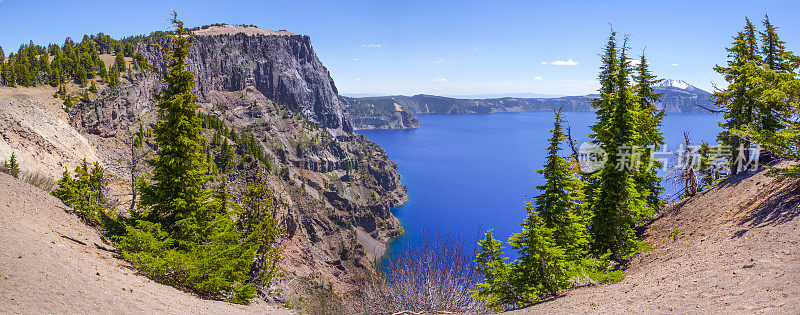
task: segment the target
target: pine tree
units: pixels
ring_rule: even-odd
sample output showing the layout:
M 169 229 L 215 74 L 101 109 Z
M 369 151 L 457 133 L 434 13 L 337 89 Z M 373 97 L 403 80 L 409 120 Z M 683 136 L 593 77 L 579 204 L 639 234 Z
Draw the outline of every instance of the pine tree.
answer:
M 575 177 L 570 164 L 560 156 L 562 143 L 564 139 L 562 114 L 560 110 L 555 112 L 554 128 L 551 132 L 544 169 L 538 171 L 544 178 L 546 184 L 536 187 L 541 193 L 534 198 L 535 207 L 527 203 L 528 216 L 523 226 L 523 231 L 513 236 L 509 243 L 520 253 L 520 259 L 511 267 L 520 273 L 521 288 L 526 288 L 526 294 L 541 297 L 567 287 L 570 278 L 579 269 L 580 261 L 587 252 L 588 237 L 586 229 L 586 223 L 582 215 L 582 183 Z
M 88 91 L 94 94 L 97 94 L 98 92 L 97 88 L 93 79 L 91 82 L 91 85 Z
M 620 261 L 636 251 L 639 245 L 634 229 L 636 218 L 644 217 L 649 211 L 634 177 L 638 172 L 627 163 L 636 161 L 632 148 L 641 141 L 636 125 L 638 114 L 637 97 L 632 93 L 629 78 L 631 69 L 627 55 L 627 39 L 621 49 L 617 65 L 609 64 L 610 60 L 604 60 L 604 68 L 618 69 L 606 78 L 611 82 L 601 82 L 601 86 L 612 85 L 614 93 L 601 93 L 602 102 L 611 104 L 609 110 L 603 111 L 598 110 L 598 125 L 601 121 L 601 115 L 606 115 L 607 125 L 602 128 L 593 127 L 600 134 L 608 135 L 606 141 L 600 143 L 601 148 L 609 155 L 602 169 L 592 175 L 593 182 L 597 183 L 592 195 L 591 208 L 593 216 L 591 221 L 592 249 L 599 256 L 611 251 L 615 260 Z
M 563 125 L 564 121 L 560 108 L 555 114 L 554 126 L 551 132 L 544 168 L 535 172 L 542 174 L 545 184 L 535 188 L 542 193 L 534 197 L 536 213 L 541 216 L 546 226 L 555 229 L 555 244 L 568 252 L 568 258 L 572 261 L 576 261 L 586 254 L 586 247 L 588 240 L 585 222 L 581 207 L 583 207 L 582 183 L 574 176 L 574 172 L 570 164 L 561 155 L 561 145 L 564 140 Z
M 640 62 L 636 69 L 637 74 L 633 76 L 634 82 L 634 89 L 638 103 L 637 114 L 637 131 L 640 135 L 640 141 L 635 145 L 639 146 L 637 153 L 642 156 L 635 167 L 638 172 L 635 178 L 639 190 L 646 199 L 648 211 L 636 219 L 638 223 L 648 219 L 664 206 L 664 202 L 659 197 L 664 190 L 661 184 L 662 179 L 658 174 L 658 169 L 664 166 L 661 162 L 652 158 L 654 150 L 664 146 L 664 139 L 661 129 L 661 124 L 664 114 L 664 110 L 658 110 L 655 105 L 659 100 L 661 94 L 656 93 L 653 86 L 662 81 L 650 72 L 648 62 L 644 53 L 640 57 Z
M 565 249 L 557 245 L 555 239 L 556 228 L 548 227 L 543 217 L 534 211 L 533 206 L 529 202 L 526 207 L 529 213 L 524 223 L 522 232 L 513 235 L 509 241 L 511 245 L 520 255 L 519 259 L 512 264 L 511 269 L 519 273 L 517 288 L 524 290 L 521 295 L 530 297 L 533 302 L 547 295 L 553 295 L 559 290 L 568 286 L 570 277 L 568 257 Z
M 206 173 L 207 166 L 203 152 L 204 142 L 200 135 L 201 127 L 196 111 L 199 107 L 193 94 L 194 74 L 185 69 L 190 37 L 188 31 L 173 12 L 174 34 L 169 35 L 174 49 L 166 54 L 169 72 L 165 75 L 166 87 L 158 97 L 160 119 L 153 131 L 158 150 L 154 158 L 147 162 L 154 168 L 150 181 L 140 180 L 141 211 L 133 211 L 129 217 L 107 218 L 104 223 L 106 235 L 135 267 L 155 280 L 168 284 L 191 288 L 200 294 L 218 297 L 226 297 L 232 302 L 245 304 L 256 295 L 253 283 L 247 283 L 263 235 L 260 227 L 248 234 L 240 233 L 223 200 L 213 200 L 211 193 L 206 187 L 209 177 Z M 177 275 L 173 270 L 182 270 Z
M 537 297 L 523 296 L 517 292 L 516 286 L 517 284 L 513 277 L 511 268 L 505 261 L 502 243 L 493 237 L 493 230 L 485 231 L 485 238 L 478 243 L 480 250 L 475 260 L 477 271 L 483 275 L 483 282 L 476 284 L 476 290 L 472 292 L 472 296 L 483 303 L 488 307 L 496 311 L 502 311 L 512 307 L 522 306 L 535 300 Z
M 0 46 L 0 63 L 6 62 L 5 61 L 5 54 L 3 50 L 2 46 Z
M 108 85 L 108 86 L 112 88 L 117 86 L 120 82 L 120 74 L 116 66 L 112 65 L 111 69 L 110 67 L 109 73 L 107 79 L 105 79 Z
M 12 152 L 12 154 L 8 162 L 8 167 L 9 175 L 13 176 L 15 178 L 19 178 L 20 172 L 20 168 L 19 163 L 14 152 Z
M 758 82 L 759 89 L 754 89 L 760 105 L 757 123 L 727 131 L 753 140 L 763 148 L 762 156 L 768 159 L 776 156 L 782 158 L 796 161 L 800 159 L 800 123 L 791 117 L 796 116 L 800 109 L 797 101 L 800 97 L 800 80 L 797 76 L 797 70 L 800 65 L 800 58 L 785 49 L 785 43 L 779 38 L 776 28 L 766 16 L 762 22 L 765 29 L 761 34 L 761 67 L 757 77 L 751 79 Z M 796 177 L 800 176 L 800 166 L 796 165 L 786 168 L 775 168 L 771 172 L 775 174 L 792 176 Z M 753 71 L 748 71 L 747 79 L 753 77 Z
M 727 63 L 727 67 L 716 66 L 715 71 L 723 75 L 725 79 L 729 84 L 726 89 L 717 91 L 712 95 L 715 104 L 725 110 L 725 122 L 719 124 L 724 129 L 718 136 L 718 141 L 731 148 L 731 175 L 736 174 L 744 169 L 750 162 L 750 150 L 751 142 L 735 134 L 734 130 L 741 130 L 753 127 L 758 110 L 761 106 L 758 97 L 759 92 L 756 83 L 759 79 L 759 59 L 755 27 L 747 18 L 744 30 L 738 33 L 734 38 L 733 46 L 727 49 L 730 59 Z
M 114 64 L 120 72 L 126 71 L 126 63 L 124 58 L 122 54 L 117 54 L 115 58 L 115 60 Z

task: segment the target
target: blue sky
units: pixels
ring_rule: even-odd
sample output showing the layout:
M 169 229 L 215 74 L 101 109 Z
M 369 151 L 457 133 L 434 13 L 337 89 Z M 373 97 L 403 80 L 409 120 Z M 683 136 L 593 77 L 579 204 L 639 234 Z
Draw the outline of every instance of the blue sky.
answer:
M 171 9 L 176 9 L 188 26 L 217 23 L 254 24 L 267 29 L 283 29 L 311 36 L 317 54 L 329 70 L 342 94 L 410 94 L 424 93 L 442 95 L 529 93 L 569 95 L 595 92 L 599 53 L 608 35 L 610 22 L 619 33 L 630 34 L 633 51 L 638 54 L 644 47 L 655 74 L 665 78 L 681 79 L 707 90 L 723 81 L 712 69 L 714 65 L 724 63 L 731 36 L 743 27 L 745 15 L 758 22 L 767 12 L 792 51 L 800 49 L 800 1 L 779 0 L 763 1 L 434 1 L 134 1 L 44 1 L 0 0 L 0 43 L 7 53 L 30 39 L 39 44 L 62 42 L 67 35 L 79 40 L 83 34 L 102 32 L 118 37 L 168 29 L 166 19 Z

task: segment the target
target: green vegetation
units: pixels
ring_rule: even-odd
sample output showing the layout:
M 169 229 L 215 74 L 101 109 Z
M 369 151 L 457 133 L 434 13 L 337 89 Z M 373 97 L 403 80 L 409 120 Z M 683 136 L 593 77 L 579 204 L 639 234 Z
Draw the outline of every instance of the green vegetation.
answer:
M 556 294 L 559 290 L 583 283 L 601 283 L 620 280 L 623 273 L 616 266 L 645 247 L 638 239 L 634 227 L 652 217 L 664 205 L 658 196 L 664 190 L 656 171 L 660 164 L 650 162 L 650 153 L 664 143 L 660 127 L 663 112 L 654 108 L 659 96 L 650 87 L 659 81 L 650 73 L 645 56 L 641 56 L 641 61 L 635 74 L 628 56 L 627 38 L 621 47 L 617 43 L 616 34 L 612 30 L 602 58 L 600 97 L 592 101 L 597 108 L 597 122 L 593 127 L 591 137 L 608 155 L 605 165 L 582 181 L 577 171 L 575 155 L 569 160 L 560 156 L 562 143 L 566 137 L 563 130 L 564 122 L 560 110 L 555 113 L 554 127 L 551 131 L 544 168 L 537 172 L 543 175 L 546 184 L 536 187 L 541 193 L 527 204 L 528 215 L 522 226 L 522 232 L 512 236 L 508 242 L 519 255 L 519 260 L 506 264 L 501 243 L 494 239 L 490 229 L 479 244 L 481 250 L 475 261 L 484 280 L 473 293 L 474 297 L 496 310 L 522 306 Z
M 0 171 L 1 171 L 14 177 L 15 178 L 19 178 L 20 172 L 20 166 L 18 161 L 17 160 L 15 152 L 12 152 L 10 159 L 2 165 L 0 165 Z
M 95 226 L 100 225 L 104 214 L 104 210 L 107 205 L 104 194 L 106 183 L 103 177 L 104 169 L 96 162 L 90 168 L 85 158 L 82 164 L 75 168 L 74 172 L 74 176 L 66 169 L 62 176 L 56 183 L 58 187 L 50 193 L 54 196 L 62 200 L 64 204 L 72 208 L 79 217 L 87 223 Z
M 52 44 L 45 46 L 36 45 L 32 42 L 20 46 L 16 53 L 10 53 L 7 57 L 0 46 L 0 85 L 12 87 L 23 86 L 49 85 L 55 87 L 68 82 L 73 82 L 85 88 L 89 82 L 99 76 L 107 84 L 113 87 L 119 82 L 119 74 L 127 69 L 124 57 L 133 58 L 133 67 L 137 70 L 145 71 L 152 68 L 140 52 L 135 52 L 135 46 L 147 38 L 143 36 L 137 36 L 116 40 L 103 33 L 99 33 L 95 35 L 84 35 L 81 42 L 77 43 L 68 37 L 62 45 Z M 115 54 L 115 62 L 108 69 L 100 58 L 100 54 Z
M 795 118 L 798 113 L 798 98 L 800 94 L 800 81 L 797 77 L 797 70 L 800 65 L 800 58 L 785 49 L 785 43 L 779 37 L 775 27 L 766 16 L 762 22 L 765 30 L 757 32 L 752 22 L 747 19 L 743 30 L 737 33 L 731 47 L 727 49 L 730 58 L 726 66 L 718 66 L 714 69 L 723 75 L 729 84 L 727 88 L 714 93 L 715 104 L 723 109 L 726 121 L 720 125 L 726 129 L 719 135 L 718 140 L 729 147 L 730 173 L 735 174 L 748 169 L 753 163 L 757 163 L 750 153 L 757 142 L 766 152 L 762 156 L 768 160 L 775 157 L 799 160 L 800 126 Z M 795 165 L 785 169 L 774 169 L 775 173 L 792 176 L 800 176 L 800 166 Z M 760 35 L 760 46 L 756 32 Z
M 194 74 L 185 69 L 190 39 L 183 23 L 174 16 L 175 33 L 169 35 L 175 46 L 165 55 L 169 61 L 169 70 L 165 77 L 167 88 L 157 96 L 160 120 L 152 131 L 157 154 L 148 162 L 152 168 L 152 174 L 139 177 L 137 184 L 141 195 L 141 202 L 125 216 L 108 213 L 102 197 L 103 172 L 97 163 L 90 172 L 86 163 L 76 169 L 75 179 L 66 171 L 54 193 L 83 217 L 94 224 L 102 222 L 106 238 L 113 242 L 124 258 L 129 261 L 140 271 L 157 281 L 189 290 L 208 297 L 223 298 L 235 303 L 245 304 L 255 297 L 256 285 L 269 286 L 278 271 L 277 263 L 281 257 L 277 243 L 284 230 L 278 226 L 272 193 L 258 175 L 243 198 L 244 206 L 231 203 L 225 178 L 214 192 L 208 189 L 210 179 L 204 140 L 201 135 L 203 120 L 195 113 L 199 107 L 191 91 L 194 86 Z M 123 63 L 117 58 L 120 65 L 112 66 L 112 72 Z M 251 136 L 243 141 L 254 141 Z

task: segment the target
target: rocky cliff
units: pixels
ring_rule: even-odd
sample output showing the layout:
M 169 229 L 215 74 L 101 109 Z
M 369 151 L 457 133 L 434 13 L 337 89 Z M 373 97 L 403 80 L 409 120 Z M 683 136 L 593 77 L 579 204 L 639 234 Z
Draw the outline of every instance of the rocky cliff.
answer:
M 551 110 L 561 107 L 566 111 L 596 111 L 589 100 L 599 95 L 571 96 L 555 98 L 515 98 L 511 97 L 488 99 L 463 99 L 429 95 L 416 95 L 414 96 L 394 96 L 359 98 L 351 98 L 343 97 L 343 101 L 346 105 L 356 129 L 417 128 L 419 124 L 408 124 L 414 114 L 428 113 L 447 114 L 460 114 Z M 696 113 L 705 111 L 699 105 L 710 108 L 711 104 L 710 93 L 678 80 L 668 80 L 664 83 L 654 87 L 655 91 L 662 94 L 661 99 L 657 106 L 664 109 L 665 113 Z
M 399 222 L 389 210 L 405 202 L 407 196 L 396 167 L 381 147 L 354 133 L 332 79 L 313 51 L 309 37 L 283 32 L 274 32 L 251 28 L 219 26 L 200 30 L 193 39 L 187 67 L 196 74 L 196 90 L 204 119 L 204 134 L 207 139 L 207 156 L 216 171 L 215 182 L 227 181 L 236 200 L 258 173 L 267 173 L 265 180 L 275 192 L 278 205 L 278 219 L 288 230 L 281 245 L 284 255 L 282 267 L 284 274 L 276 288 L 287 298 L 323 287 L 342 293 L 352 290 L 360 278 L 372 271 L 385 251 L 386 242 L 402 233 Z M 1 88 L 2 101 L 20 110 L 0 110 L 1 125 L 0 157 L 23 151 L 23 169 L 38 163 L 54 177 L 66 166 L 71 168 L 84 157 L 101 162 L 112 180 L 110 197 L 125 207 L 130 199 L 128 135 L 142 126 L 151 128 L 157 119 L 155 94 L 162 90 L 165 61 L 158 44 L 169 50 L 170 45 L 163 37 L 152 35 L 142 39 L 138 48 L 153 66 L 154 70 L 126 72 L 118 86 L 112 89 L 96 81 L 99 89 L 108 92 L 75 105 L 67 116 L 53 96 L 55 88 Z M 69 84 L 70 95 L 83 94 L 81 87 Z M 74 142 L 76 153 L 61 147 Z M 63 123 L 46 123 L 59 118 Z M 54 128 L 42 128 L 42 121 Z M 67 132 L 54 130 L 67 127 Z

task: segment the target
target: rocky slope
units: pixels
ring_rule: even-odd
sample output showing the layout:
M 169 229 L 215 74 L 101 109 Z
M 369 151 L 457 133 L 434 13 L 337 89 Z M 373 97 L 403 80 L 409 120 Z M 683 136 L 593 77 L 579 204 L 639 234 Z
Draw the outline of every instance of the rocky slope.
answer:
M 418 124 L 410 123 L 414 114 L 430 113 L 445 114 L 460 114 L 551 110 L 561 107 L 566 111 L 595 111 L 589 100 L 598 95 L 570 96 L 555 98 L 515 98 L 511 97 L 488 99 L 462 99 L 428 95 L 417 95 L 413 96 L 394 96 L 359 98 L 342 97 L 351 115 L 355 129 L 417 128 Z M 662 93 L 661 101 L 657 106 L 664 109 L 668 113 L 695 113 L 704 111 L 699 105 L 709 108 L 712 107 L 709 93 L 679 80 L 666 80 L 660 84 L 654 87 L 657 93 Z
M 0 224 L 3 228 L 0 238 L 0 305 L 5 313 L 25 314 L 44 313 L 114 313 L 123 310 L 127 313 L 222 313 L 229 314 L 252 313 L 291 314 L 286 310 L 277 308 L 258 301 L 254 305 L 242 306 L 220 301 L 205 300 L 171 287 L 158 284 L 142 276 L 138 276 L 129 264 L 117 258 L 100 239 L 97 231 L 87 226 L 60 201 L 45 192 L 0 172 Z
M 796 179 L 777 179 L 766 175 L 766 170 L 753 174 L 739 174 L 694 197 L 671 205 L 644 229 L 643 241 L 655 248 L 635 256 L 629 264 L 625 279 L 617 284 L 581 288 L 567 291 L 561 296 L 512 313 L 668 313 L 795 313 L 800 307 L 800 286 L 800 203 L 800 181 Z
M 307 36 L 249 28 L 212 27 L 201 30 L 193 40 L 187 67 L 196 73 L 196 90 L 203 113 L 220 120 L 226 131 L 233 131 L 226 138 L 235 154 L 216 181 L 227 180 L 236 198 L 257 173 L 266 172 L 268 185 L 274 189 L 279 205 L 279 221 L 288 228 L 282 246 L 285 258 L 282 264 L 285 275 L 277 286 L 287 299 L 325 285 L 340 293 L 354 289 L 358 278 L 370 272 L 384 251 L 386 242 L 400 233 L 399 222 L 389 210 L 407 199 L 396 166 L 381 148 L 364 137 L 353 133 L 350 120 L 339 100 L 335 85 L 315 54 Z M 1 126 L 13 126 L 1 129 L 4 142 L 0 144 L 0 158 L 10 155 L 10 151 L 25 152 L 24 169 L 36 164 L 53 168 L 52 177 L 64 170 L 62 164 L 71 168 L 84 157 L 102 162 L 112 179 L 111 198 L 119 201 L 124 209 L 131 197 L 127 189 L 129 176 L 126 145 L 129 133 L 138 129 L 139 124 L 148 127 L 156 121 L 156 102 L 152 95 L 163 89 L 164 60 L 156 44 L 169 48 L 165 38 L 154 35 L 143 39 L 138 47 L 157 71 L 133 71 L 124 75 L 121 85 L 94 101 L 77 104 L 66 118 L 52 96 L 55 88 L 41 93 L 29 88 L 2 88 L 0 101 L 17 107 L 30 99 L 32 109 L 21 115 L 3 114 Z M 215 131 L 206 122 L 204 134 L 208 140 L 208 156 L 218 169 L 222 167 L 218 162 L 223 153 L 221 147 L 213 142 Z M 24 125 L 25 120 L 46 121 L 61 119 L 67 131 Z M 66 152 L 50 160 L 37 161 L 37 156 L 26 152 Z M 256 156 L 243 145 L 242 139 L 252 140 L 263 156 Z M 48 147 L 66 141 L 83 145 L 53 150 Z M 71 93 L 77 93 L 77 87 L 70 86 Z M 25 128 L 13 128 L 21 123 Z

